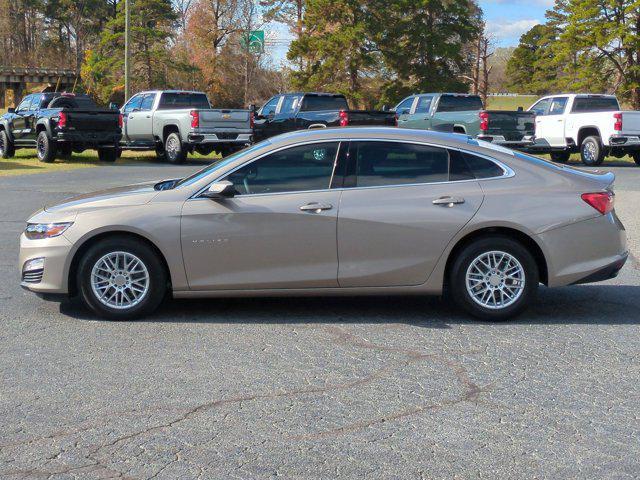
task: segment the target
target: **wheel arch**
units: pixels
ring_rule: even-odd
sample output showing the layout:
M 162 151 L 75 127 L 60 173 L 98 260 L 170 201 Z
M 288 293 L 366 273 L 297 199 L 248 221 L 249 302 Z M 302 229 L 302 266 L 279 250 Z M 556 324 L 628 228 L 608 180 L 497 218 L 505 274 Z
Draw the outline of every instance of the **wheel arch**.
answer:
M 602 139 L 600 131 L 596 126 L 590 125 L 592 126 L 583 126 L 578 130 L 577 145 L 579 148 L 585 139 L 590 136 L 596 136 Z
M 172 133 L 177 133 L 181 140 L 182 142 L 182 138 L 179 126 L 176 124 L 167 124 L 163 126 L 162 131 L 162 141 L 163 145 L 165 143 L 168 136 Z
M 462 249 L 474 241 L 485 236 L 498 235 L 512 239 L 522 244 L 533 256 L 538 268 L 540 280 L 543 284 L 548 285 L 549 268 L 546 257 L 540 245 L 528 234 L 522 231 L 512 227 L 502 226 L 487 226 L 467 233 L 457 241 L 449 253 L 446 262 L 444 274 L 444 282 L 447 283 L 455 259 Z
M 88 251 L 90 247 L 103 240 L 115 237 L 126 237 L 140 241 L 150 247 L 153 252 L 158 256 L 167 276 L 170 285 L 172 281 L 171 271 L 165 256 L 158 246 L 151 240 L 145 236 L 136 232 L 125 230 L 114 230 L 110 231 L 98 232 L 85 238 L 74 253 L 70 263 L 67 276 L 69 296 L 74 296 L 78 293 L 77 278 L 78 268 L 83 255 Z

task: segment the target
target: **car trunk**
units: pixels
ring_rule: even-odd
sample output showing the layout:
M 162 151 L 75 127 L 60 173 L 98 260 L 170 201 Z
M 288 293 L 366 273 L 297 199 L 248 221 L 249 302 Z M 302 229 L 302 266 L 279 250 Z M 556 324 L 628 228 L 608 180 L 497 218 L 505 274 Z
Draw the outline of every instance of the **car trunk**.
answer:
M 482 135 L 491 135 L 502 136 L 508 141 L 520 141 L 526 136 L 533 136 L 535 133 L 535 115 L 533 112 L 517 111 L 502 111 L 490 110 L 485 112 L 488 114 L 488 128 L 480 131 Z

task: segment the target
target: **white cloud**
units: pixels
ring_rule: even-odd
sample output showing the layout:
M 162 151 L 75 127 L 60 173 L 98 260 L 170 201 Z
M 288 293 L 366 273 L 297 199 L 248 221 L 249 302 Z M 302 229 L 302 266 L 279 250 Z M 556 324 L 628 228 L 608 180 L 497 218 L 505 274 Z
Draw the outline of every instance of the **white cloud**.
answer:
M 508 41 L 517 41 L 521 35 L 536 25 L 542 23 L 540 20 L 535 19 L 505 20 L 494 20 L 487 22 L 487 32 L 500 42 L 511 43 Z

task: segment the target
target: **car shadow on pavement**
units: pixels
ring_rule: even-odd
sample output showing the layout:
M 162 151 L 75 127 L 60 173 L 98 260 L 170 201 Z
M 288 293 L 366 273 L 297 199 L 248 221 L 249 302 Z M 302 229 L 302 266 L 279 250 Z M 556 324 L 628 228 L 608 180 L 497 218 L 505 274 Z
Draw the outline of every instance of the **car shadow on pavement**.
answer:
M 448 328 L 454 324 L 467 324 L 490 323 L 477 321 L 457 309 L 450 301 L 437 297 L 399 296 L 379 297 L 350 297 L 226 298 L 199 300 L 166 300 L 156 313 L 137 322 L 178 323 L 200 323 L 223 324 L 233 323 L 254 324 L 293 324 L 338 323 L 371 324 L 398 323 L 438 329 Z M 541 287 L 536 302 L 526 313 L 504 324 L 640 324 L 640 286 L 630 285 L 584 285 L 552 289 Z M 60 304 L 60 313 L 74 318 L 93 321 L 98 319 L 76 300 Z

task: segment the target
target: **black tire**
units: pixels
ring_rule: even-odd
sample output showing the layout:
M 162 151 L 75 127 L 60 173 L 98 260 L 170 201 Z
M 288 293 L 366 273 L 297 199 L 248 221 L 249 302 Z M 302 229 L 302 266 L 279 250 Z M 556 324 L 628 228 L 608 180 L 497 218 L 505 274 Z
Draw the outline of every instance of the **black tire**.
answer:
M 155 149 L 156 157 L 157 160 L 161 162 L 165 162 L 166 160 L 166 154 L 164 149 L 164 145 L 157 145 Z
M 164 148 L 166 159 L 169 163 L 175 164 L 179 164 L 184 163 L 187 155 L 187 151 L 183 147 L 179 133 L 175 132 L 171 132 L 165 140 Z
M 63 144 L 58 145 L 58 149 L 57 150 L 59 158 L 70 159 L 73 153 L 73 149 L 71 144 L 61 143 Z
M 506 236 L 492 235 L 475 240 L 463 248 L 457 255 L 450 270 L 449 283 L 451 295 L 456 304 L 468 313 L 477 318 L 490 321 L 501 321 L 510 319 L 522 313 L 535 298 L 539 283 L 539 274 L 536 262 L 531 253 L 520 243 Z M 467 288 L 467 272 L 473 262 L 484 253 L 499 252 L 508 254 L 517 260 L 522 268 L 524 277 L 524 285 L 519 296 L 512 303 L 502 307 L 492 308 L 482 305 L 472 297 Z M 499 286 L 495 286 L 492 281 L 500 282 L 499 285 L 504 285 L 505 280 L 496 275 L 487 277 L 471 288 L 476 288 L 487 291 L 497 299 Z M 504 265 L 500 260 L 498 265 Z M 493 288 L 497 290 L 486 290 Z M 492 298 L 488 296 L 487 301 Z M 489 269 L 488 274 L 492 273 Z
M 13 144 L 9 138 L 5 130 L 0 130 L 0 158 L 5 159 L 12 158 L 15 154 L 15 148 Z
M 635 152 L 631 155 L 635 163 L 639 166 L 640 166 L 640 152 Z
M 550 155 L 552 161 L 558 163 L 567 163 L 570 157 L 570 152 L 552 152 Z
M 57 154 L 57 146 L 55 141 L 49 138 L 47 132 L 43 130 L 39 132 L 37 138 L 36 151 L 39 161 L 45 163 L 49 163 L 54 162 Z
M 148 315 L 155 311 L 165 297 L 167 290 L 167 275 L 161 261 L 153 250 L 143 242 L 132 238 L 122 237 L 112 237 L 92 245 L 80 260 L 77 276 L 77 283 L 80 296 L 85 305 L 102 318 L 113 320 L 129 320 Z M 147 270 L 149 279 L 147 291 L 138 303 L 126 309 L 117 309 L 103 303 L 98 297 L 91 285 L 92 270 L 102 257 L 114 252 L 125 252 L 138 258 Z M 112 289 L 106 294 L 111 295 Z
M 104 162 L 112 163 L 116 161 L 118 157 L 118 153 L 117 148 L 102 148 L 98 149 L 98 153 L 99 161 Z
M 589 136 L 583 140 L 580 151 L 583 164 L 590 166 L 596 166 L 602 164 L 605 157 L 605 150 L 601 142 L 600 136 Z

